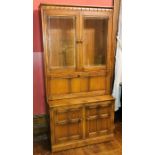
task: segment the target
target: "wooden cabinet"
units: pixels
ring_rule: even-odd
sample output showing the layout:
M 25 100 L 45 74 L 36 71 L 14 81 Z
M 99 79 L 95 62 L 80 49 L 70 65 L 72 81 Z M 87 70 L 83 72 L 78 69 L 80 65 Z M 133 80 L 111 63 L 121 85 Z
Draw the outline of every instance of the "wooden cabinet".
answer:
M 44 56 L 45 83 L 46 85 L 46 99 L 49 106 L 51 130 L 51 146 L 53 152 L 86 145 L 105 141 L 111 139 L 113 134 L 114 98 L 110 94 L 112 69 L 113 65 L 112 38 L 112 24 L 113 10 L 111 9 L 88 7 L 67 6 L 49 5 L 41 5 L 42 29 L 43 34 Z

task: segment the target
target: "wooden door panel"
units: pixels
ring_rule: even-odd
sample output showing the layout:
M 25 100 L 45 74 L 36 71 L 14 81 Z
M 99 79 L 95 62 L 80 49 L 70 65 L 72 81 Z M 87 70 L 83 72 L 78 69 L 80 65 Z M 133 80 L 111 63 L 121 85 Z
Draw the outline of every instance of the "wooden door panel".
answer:
M 102 102 L 104 103 L 100 102 L 102 103 L 98 103 L 87 105 L 86 108 L 86 136 L 88 137 L 92 137 L 101 135 L 109 133 L 111 131 L 112 125 L 113 122 L 111 121 L 113 116 L 111 114 L 112 110 L 112 106 L 111 102 Z
M 80 136 L 81 132 L 80 127 L 80 123 L 78 122 L 76 123 L 71 123 L 69 126 L 69 133 L 70 137 L 75 138 L 73 137 L 78 138 Z
M 55 139 L 55 143 L 61 143 L 82 138 L 82 108 L 76 108 L 72 107 L 70 108 L 58 108 L 55 112 L 55 116 L 54 116 L 56 121 L 55 124 Z
M 110 121 L 109 117 L 102 119 L 98 119 L 97 124 L 97 128 L 99 132 L 99 134 L 102 134 L 107 133 L 110 128 Z
M 57 121 L 57 122 L 62 121 L 68 121 L 71 120 L 69 121 L 81 119 L 82 117 L 82 108 L 80 107 L 81 108 L 77 107 L 79 108 L 74 108 L 70 107 L 72 108 L 58 108 L 55 112 L 55 117 Z
M 87 129 L 86 136 L 88 137 L 92 137 L 94 134 L 95 136 L 95 134 L 97 130 L 96 126 L 97 128 L 97 123 L 96 119 L 92 120 L 90 120 L 86 119 L 87 123 L 86 121 L 86 131 Z
M 49 94 L 54 95 L 64 94 L 69 93 L 69 90 L 68 79 L 53 79 L 49 81 Z
M 56 121 L 58 122 L 62 121 L 66 121 L 68 119 L 67 112 L 68 111 L 64 111 L 62 112 L 58 111 L 56 115 Z
M 104 77 L 98 76 L 100 77 L 90 77 L 90 81 L 89 85 L 90 91 L 104 90 L 106 89 L 106 81 L 105 77 Z
M 81 119 L 82 115 L 81 117 L 81 109 L 79 108 L 75 109 L 71 109 L 69 113 L 69 117 L 72 119 Z
M 66 140 L 67 140 L 68 136 L 68 125 L 66 124 L 64 125 L 55 125 L 55 142 L 58 143 L 62 142 Z
M 97 115 L 98 111 L 97 109 L 97 105 L 95 105 L 87 107 L 86 113 L 86 117 L 93 116 Z
M 84 92 L 88 91 L 88 78 L 74 78 L 72 79 L 71 80 L 71 92 L 73 93 Z
M 105 106 L 101 104 L 98 106 L 100 106 L 99 110 L 99 114 L 102 115 L 103 114 L 107 114 L 111 113 L 112 109 L 111 110 L 111 106 Z

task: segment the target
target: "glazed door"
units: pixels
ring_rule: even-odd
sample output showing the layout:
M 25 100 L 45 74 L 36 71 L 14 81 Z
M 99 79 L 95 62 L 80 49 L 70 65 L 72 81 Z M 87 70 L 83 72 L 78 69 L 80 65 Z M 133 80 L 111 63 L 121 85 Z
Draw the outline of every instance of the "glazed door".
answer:
M 111 45 L 111 39 L 112 21 L 111 14 L 108 14 L 108 12 L 90 12 L 86 11 L 81 15 L 83 16 L 82 20 L 83 32 L 83 37 L 82 35 L 83 41 L 83 48 L 82 52 L 83 62 L 83 68 L 85 71 L 90 70 L 107 69 L 109 66 L 110 61 Z
M 77 51 L 77 47 L 76 42 L 78 37 L 79 25 L 78 27 L 79 21 L 78 12 L 74 11 L 63 11 L 63 10 L 60 12 L 56 10 L 45 10 L 44 13 L 44 22 L 43 22 L 45 30 L 45 36 L 44 43 L 46 44 L 45 49 L 46 55 L 45 53 L 46 59 L 46 65 L 47 71 L 50 75 L 51 70 L 53 72 L 51 73 L 58 72 L 65 72 L 72 71 L 74 72 L 76 68 Z
M 48 42 L 49 60 L 49 65 L 50 69 L 64 69 L 75 68 L 75 49 L 76 51 L 75 44 L 75 37 L 76 39 L 75 33 L 76 35 L 75 26 L 75 20 L 76 20 L 74 16 L 73 17 L 71 16 L 49 16 L 48 19 L 48 32 L 49 38 Z

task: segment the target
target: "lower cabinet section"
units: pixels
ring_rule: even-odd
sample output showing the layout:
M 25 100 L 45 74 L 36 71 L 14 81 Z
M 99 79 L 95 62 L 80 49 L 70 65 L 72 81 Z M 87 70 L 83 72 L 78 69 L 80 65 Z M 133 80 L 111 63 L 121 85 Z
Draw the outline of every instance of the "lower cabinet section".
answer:
M 70 104 L 72 105 L 60 106 L 53 107 L 50 109 L 51 127 L 51 138 L 52 152 L 60 151 L 66 149 L 78 147 L 95 143 L 97 143 L 112 139 L 113 135 L 114 123 L 114 100 L 104 101 L 93 102 L 87 103 L 87 101 L 83 103 L 81 99 L 81 103 L 78 105 Z

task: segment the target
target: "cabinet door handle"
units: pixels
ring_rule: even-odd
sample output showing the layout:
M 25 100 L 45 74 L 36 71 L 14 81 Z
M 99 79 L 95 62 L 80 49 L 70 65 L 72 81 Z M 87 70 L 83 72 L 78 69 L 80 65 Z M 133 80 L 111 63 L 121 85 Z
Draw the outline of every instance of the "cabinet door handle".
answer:
M 83 40 L 77 40 L 76 43 L 83 43 Z

